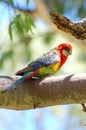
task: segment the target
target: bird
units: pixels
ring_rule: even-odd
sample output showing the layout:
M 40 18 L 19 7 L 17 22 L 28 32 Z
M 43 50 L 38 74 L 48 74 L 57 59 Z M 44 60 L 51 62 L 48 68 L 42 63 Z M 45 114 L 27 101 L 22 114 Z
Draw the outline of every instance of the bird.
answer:
M 16 75 L 21 76 L 23 76 L 17 80 L 11 85 L 9 86 L 4 90 L 2 91 L 4 92 L 11 89 L 12 88 L 20 84 L 25 80 L 29 80 L 34 77 L 37 78 L 44 78 L 50 76 L 54 74 L 61 68 L 68 58 L 68 56 L 72 54 L 72 45 L 68 43 L 62 43 L 58 45 L 58 46 L 47 52 L 35 60 L 33 61 L 24 68 L 20 70 L 17 73 L 16 71 Z

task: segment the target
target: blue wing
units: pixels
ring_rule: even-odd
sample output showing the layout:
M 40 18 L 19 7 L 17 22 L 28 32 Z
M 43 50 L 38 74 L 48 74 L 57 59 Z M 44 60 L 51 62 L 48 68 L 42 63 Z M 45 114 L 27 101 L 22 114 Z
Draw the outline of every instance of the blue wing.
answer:
M 21 70 L 20 70 L 15 74 L 18 75 L 23 75 L 26 73 L 24 72 L 32 71 L 36 71 L 34 70 L 41 68 L 39 67 L 46 66 L 52 64 L 53 64 L 60 61 L 60 58 L 58 54 L 57 53 L 56 49 L 55 48 L 53 49 L 48 52 L 44 54 L 40 57 L 32 62 L 25 68 Z
M 27 66 L 31 66 L 31 68 L 35 69 L 39 68 L 43 66 L 47 66 L 47 65 L 55 63 L 60 61 L 59 54 L 58 56 L 57 52 L 55 48 L 50 51 L 46 53 L 34 61 Z

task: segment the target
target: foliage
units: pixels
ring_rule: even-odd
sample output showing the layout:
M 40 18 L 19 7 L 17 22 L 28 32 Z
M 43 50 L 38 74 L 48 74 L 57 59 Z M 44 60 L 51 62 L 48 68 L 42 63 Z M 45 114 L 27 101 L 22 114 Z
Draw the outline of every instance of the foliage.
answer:
M 13 28 L 16 28 L 19 33 L 25 35 L 23 34 L 28 32 L 28 31 L 32 32 L 32 26 L 36 27 L 35 26 L 33 21 L 27 14 L 22 16 L 23 15 L 19 14 L 17 15 L 16 16 L 13 20 L 13 21 L 10 22 L 9 27 L 9 34 L 12 41 L 13 39 L 12 32 Z
M 14 5 L 14 1 L 12 0 L 8 0 L 8 3 L 13 6 Z
M 27 12 L 27 14 L 23 12 L 23 9 L 22 7 L 20 7 L 19 2 L 16 6 L 14 0 L 3 0 L 1 1 L 5 2 L 9 5 L 13 7 L 14 11 L 15 12 L 16 12 L 17 9 L 22 10 L 23 13 L 21 13 L 21 11 L 18 12 L 18 14 L 15 13 L 15 16 L 12 20 L 9 25 L 9 34 L 12 41 L 13 39 L 13 32 L 12 34 L 14 27 L 19 33 L 20 34 L 24 35 L 25 34 L 29 31 L 33 32 L 32 31 L 32 27 L 34 26 L 34 22 L 30 16 L 29 16 Z M 55 1 L 50 0 L 46 0 L 45 3 L 46 3 L 49 10 L 55 10 L 63 14 L 65 13 L 68 14 L 69 12 L 73 12 L 75 11 L 73 18 L 74 16 L 76 17 L 84 17 L 85 15 L 86 6 L 85 5 L 85 1 L 83 0 L 73 1 L 75 0 L 69 0 L 71 1 L 65 0 L 66 1 L 62 0 L 53 0 Z M 27 8 L 30 1 L 28 0 L 25 1 L 27 6 Z M 24 9 L 25 10 L 31 11 L 29 9 L 29 7 L 28 9 Z M 23 17 L 22 15 L 23 14 Z M 76 13 L 76 16 L 75 15 Z

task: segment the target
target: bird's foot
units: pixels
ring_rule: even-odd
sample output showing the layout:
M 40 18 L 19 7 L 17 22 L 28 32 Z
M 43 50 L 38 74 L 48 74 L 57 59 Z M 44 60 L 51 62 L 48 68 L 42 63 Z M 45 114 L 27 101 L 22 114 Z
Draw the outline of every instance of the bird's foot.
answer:
M 83 110 L 85 113 L 86 111 L 86 107 L 84 103 L 82 104 Z
M 38 108 L 38 107 L 40 103 L 35 103 L 34 105 L 34 109 Z

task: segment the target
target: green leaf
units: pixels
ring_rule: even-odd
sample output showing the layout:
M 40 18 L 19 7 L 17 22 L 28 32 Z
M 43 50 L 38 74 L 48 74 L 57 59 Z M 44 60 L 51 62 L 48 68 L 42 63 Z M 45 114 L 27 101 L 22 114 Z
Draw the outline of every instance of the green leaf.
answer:
M 20 15 L 17 15 L 14 19 L 9 25 L 9 33 L 11 40 L 13 40 L 13 36 L 12 33 L 13 27 L 16 27 L 19 32 L 22 33 L 23 33 L 22 20 Z
M 12 29 L 14 22 L 13 20 L 9 25 L 9 33 L 11 40 L 13 40 L 12 31 Z
M 25 16 L 25 32 L 28 32 L 29 27 L 28 23 L 29 23 L 27 16 Z
M 26 4 L 28 5 L 29 1 L 30 0 L 26 0 Z
M 23 29 L 23 25 L 22 20 L 20 15 L 16 16 L 16 17 L 14 21 L 15 22 L 15 26 L 19 32 L 23 34 L 24 33 Z
M 25 17 L 25 24 L 24 29 L 25 27 L 25 32 L 28 32 L 30 30 L 32 33 L 32 26 L 34 26 L 35 28 L 34 22 L 27 14 Z
M 12 5 L 13 7 L 14 3 L 13 0 L 8 0 L 8 3 Z
M 23 15 L 18 14 L 10 24 L 9 27 L 9 33 L 11 40 L 13 40 L 12 31 L 14 26 L 18 31 L 19 33 L 23 34 L 28 32 L 29 31 L 33 34 L 32 30 L 32 26 L 34 26 L 35 28 L 34 22 L 28 15 L 24 15 L 24 17 L 21 16 Z

